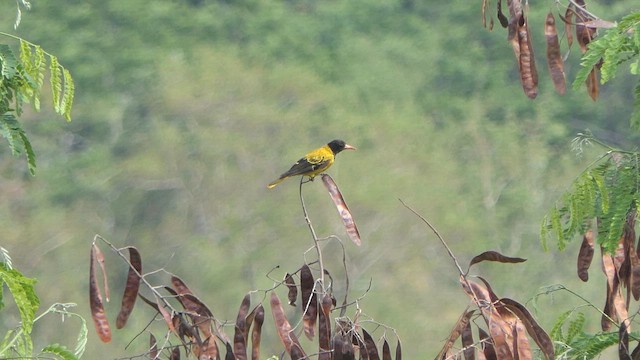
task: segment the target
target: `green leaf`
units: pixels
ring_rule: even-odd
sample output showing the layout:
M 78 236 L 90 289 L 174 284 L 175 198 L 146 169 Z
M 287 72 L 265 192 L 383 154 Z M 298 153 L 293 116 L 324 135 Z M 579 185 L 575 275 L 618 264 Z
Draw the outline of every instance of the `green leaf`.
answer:
M 62 92 L 62 75 L 60 68 L 57 57 L 49 54 L 50 62 L 50 81 L 54 108 L 57 113 L 61 113 L 60 104 L 60 99 Z
M 29 170 L 32 175 L 35 174 L 36 164 L 36 160 L 34 151 L 28 138 L 17 119 L 10 113 L 5 113 L 0 119 L 0 132 L 7 140 L 13 155 L 16 156 L 20 154 L 24 151 L 26 155 L 28 164 Z
M 42 349 L 42 353 L 47 354 L 53 354 L 57 355 L 57 358 L 65 360 L 75 360 L 80 359 L 76 355 L 67 349 L 64 345 L 56 344 L 51 344 Z
M 9 46 L 5 44 L 0 44 L 0 61 L 1 65 L 0 69 L 0 73 L 5 79 L 10 80 L 17 74 L 18 62 L 15 57 Z
M 583 313 L 578 312 L 576 315 L 576 319 L 570 322 L 565 340 L 567 343 L 571 343 L 577 336 L 583 333 L 583 330 L 585 321 L 585 317 Z
M 29 140 L 24 131 L 20 131 L 18 135 L 22 141 L 23 146 L 26 154 L 28 166 L 31 175 L 35 175 L 36 163 L 36 156 L 34 151 Z
M 640 129 L 640 80 L 636 85 L 634 91 L 634 101 L 633 110 L 630 122 L 631 127 L 635 129 Z M 640 58 L 639 61 L 640 63 Z
M 550 229 L 549 223 L 548 225 L 549 219 L 548 215 L 544 215 L 542 222 L 541 221 L 540 234 L 541 244 L 544 251 L 548 251 L 549 227 Z
M 64 116 L 67 121 L 71 121 L 71 110 L 73 102 L 74 96 L 75 87 L 74 82 L 69 71 L 65 68 L 63 69 L 64 79 L 64 90 L 60 107 L 60 113 Z
M 31 334 L 31 332 L 36 312 L 39 306 L 39 300 L 35 292 L 34 286 L 36 282 L 36 279 L 27 278 L 18 271 L 14 269 L 9 269 L 2 263 L 0 263 L 0 278 L 7 286 L 20 312 L 22 329 L 25 335 Z
M 569 310 L 560 315 L 556 321 L 552 329 L 549 334 L 550 337 L 555 341 L 565 342 L 565 338 L 563 336 L 562 332 L 562 328 L 564 325 L 566 321 L 573 312 L 573 311 Z

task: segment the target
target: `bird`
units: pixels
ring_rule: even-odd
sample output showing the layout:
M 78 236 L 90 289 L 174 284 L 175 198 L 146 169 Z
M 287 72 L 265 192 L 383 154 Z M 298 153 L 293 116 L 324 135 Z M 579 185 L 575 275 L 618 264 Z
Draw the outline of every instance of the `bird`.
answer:
M 345 143 L 345 141 L 336 139 L 323 146 L 308 153 L 294 164 L 289 170 L 284 173 L 277 179 L 268 184 L 269 189 L 273 188 L 289 177 L 300 175 L 309 177 L 311 181 L 317 175 L 323 172 L 333 164 L 335 160 L 335 156 L 343 150 L 356 150 L 356 148 Z

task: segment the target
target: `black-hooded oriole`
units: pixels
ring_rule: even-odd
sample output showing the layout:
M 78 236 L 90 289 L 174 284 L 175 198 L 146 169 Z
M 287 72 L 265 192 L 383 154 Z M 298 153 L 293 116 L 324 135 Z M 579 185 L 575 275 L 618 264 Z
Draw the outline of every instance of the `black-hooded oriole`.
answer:
M 321 173 L 330 167 L 334 163 L 336 155 L 343 150 L 355 150 L 355 147 L 347 144 L 342 140 L 333 140 L 326 145 L 310 152 L 298 161 L 287 171 L 281 175 L 278 179 L 271 182 L 268 186 L 269 190 L 274 187 L 289 177 L 300 175 L 307 176 L 312 180 L 317 175 Z

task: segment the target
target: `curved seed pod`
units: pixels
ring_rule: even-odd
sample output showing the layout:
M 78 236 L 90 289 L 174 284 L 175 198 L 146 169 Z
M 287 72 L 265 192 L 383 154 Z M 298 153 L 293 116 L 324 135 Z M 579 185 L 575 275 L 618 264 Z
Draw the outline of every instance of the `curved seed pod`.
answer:
M 315 281 L 309 267 L 305 263 L 300 270 L 300 277 L 302 301 L 304 332 L 307 337 L 311 340 L 315 334 L 315 326 L 318 315 L 318 304 L 316 295 L 314 290 L 315 288 Z
M 482 354 L 483 354 L 485 359 L 497 359 L 497 356 L 495 350 L 487 332 L 485 332 L 482 328 L 478 328 L 479 339 L 481 344 Z
M 233 352 L 233 348 L 230 342 L 226 342 L 226 351 L 225 360 L 235 360 L 235 357 Z
M 355 360 L 355 357 L 353 347 L 351 343 L 345 334 L 338 333 L 333 336 L 332 342 L 332 346 L 333 360 Z
M 520 18 L 525 22 L 518 27 L 517 37 L 518 39 L 520 52 L 519 55 L 519 63 L 521 79 L 525 94 L 531 99 L 533 99 L 537 97 L 538 76 L 533 51 L 531 44 L 531 33 L 528 28 L 528 23 L 524 15 Z
M 481 19 L 483 27 L 487 28 L 486 27 L 486 15 L 487 1 L 489 0 L 482 0 L 481 13 Z
M 509 257 L 502 254 L 496 251 L 486 251 L 481 254 L 474 257 L 470 262 L 469 267 L 477 263 L 485 261 L 491 261 L 503 263 L 518 263 L 525 262 L 526 259 L 514 257 Z
M 401 347 L 401 343 L 399 339 L 398 338 L 396 349 L 396 355 L 395 360 L 400 360 L 402 359 L 401 352 L 402 354 Z
M 171 352 L 169 359 L 170 360 L 180 360 L 180 349 L 179 347 L 175 347 Z
M 462 332 L 461 336 L 461 340 L 463 348 L 463 352 L 465 360 L 475 360 L 475 349 L 473 346 L 474 343 L 472 330 L 470 321 L 469 323 L 468 321 Z
M 329 294 L 325 294 L 322 300 L 318 319 L 319 345 L 319 349 L 318 360 L 331 360 L 331 347 L 330 343 L 331 339 L 331 325 L 330 316 L 331 308 L 333 304 L 331 296 Z
M 369 333 L 364 329 L 362 329 L 364 344 L 368 357 L 369 360 L 380 360 L 378 352 L 376 346 L 375 342 Z
M 247 356 L 246 352 L 247 350 L 247 346 L 246 342 L 248 329 L 246 327 L 246 318 L 248 314 L 250 305 L 250 294 L 246 294 L 241 304 L 239 311 L 237 315 L 234 338 L 234 352 L 236 359 L 241 360 L 246 360 Z
M 618 349 L 619 355 L 619 359 L 623 360 L 632 360 L 629 349 L 629 330 L 624 322 L 620 324 L 619 334 Z
M 116 326 L 119 330 L 124 327 L 134 307 L 137 297 L 141 279 L 140 275 L 142 272 L 142 266 L 141 257 L 138 251 L 135 247 L 129 247 L 130 265 L 124 293 L 122 300 L 121 308 L 116 321 Z
M 555 19 L 552 12 L 548 12 L 545 23 L 545 34 L 547 45 L 547 62 L 555 89 L 560 94 L 565 94 L 566 90 L 566 84 L 563 61 L 555 24 Z
M 271 292 L 271 297 L 270 302 L 275 325 L 279 336 L 284 346 L 286 351 L 293 359 L 306 358 L 299 341 L 286 317 L 280 300 L 275 292 Z
M 571 27 L 573 24 L 573 18 L 575 13 L 573 9 L 573 4 L 571 3 L 570 2 L 565 13 L 563 20 L 565 24 L 565 33 L 567 37 L 567 45 L 569 49 L 570 49 L 573 43 L 573 35 Z
M 583 0 L 576 0 L 575 2 L 577 5 L 574 12 L 576 19 L 575 26 L 576 38 L 580 46 L 582 54 L 588 50 L 588 45 L 595 37 L 596 29 L 585 26 L 584 23 L 593 20 L 589 14 L 585 11 L 586 5 Z
M 500 23 L 503 28 L 507 28 L 509 25 L 509 21 L 502 11 L 502 7 L 501 0 L 498 0 L 497 3 L 497 16 Z
M 260 358 L 261 329 L 264 321 L 265 312 L 263 307 L 261 303 L 255 310 L 254 320 L 254 324 L 252 332 L 252 360 L 259 360 Z
M 288 289 L 288 301 L 289 305 L 295 306 L 296 304 L 295 303 L 298 293 L 297 287 L 295 281 L 290 273 L 286 273 L 284 281 Z
M 591 97 L 593 101 L 596 101 L 599 96 L 598 72 L 598 71 L 597 67 L 593 67 L 589 75 L 586 80 L 585 85 L 586 85 L 589 96 Z
M 174 275 L 171 278 L 172 283 L 173 287 L 177 293 L 177 294 L 181 295 L 188 294 L 193 294 L 193 293 L 183 281 L 178 277 Z
M 155 360 L 158 358 L 158 354 L 157 343 L 156 338 L 152 335 L 154 334 L 150 334 L 150 344 L 149 357 L 151 360 Z
M 465 310 L 465 311 L 460 317 L 454 326 L 447 339 L 437 358 L 440 359 L 446 357 L 446 354 L 450 351 L 453 346 L 455 342 L 460 336 L 468 325 L 471 317 L 474 313 L 474 311 L 469 311 Z
M 322 174 L 321 176 L 324 184 L 328 191 L 339 213 L 349 237 L 357 246 L 361 246 L 361 238 L 355 222 L 351 213 L 337 185 L 331 177 L 327 174 Z
M 89 286 L 90 296 L 89 300 L 90 304 L 90 308 L 95 327 L 99 337 L 102 341 L 106 343 L 111 341 L 112 335 L 111 330 L 106 315 L 102 300 L 102 296 L 96 279 L 95 270 L 96 254 L 99 250 L 96 244 L 92 245 L 90 257 L 89 282 Z
M 163 319 L 167 325 L 169 330 L 173 332 L 177 335 L 179 336 L 179 334 L 177 330 L 174 325 L 173 320 L 170 314 L 169 313 L 164 307 L 160 300 L 156 297 L 156 307 L 159 312 L 163 318 Z
M 509 298 L 503 298 L 498 301 L 502 304 L 517 316 L 517 317 L 524 326 L 527 332 L 534 340 L 547 359 L 554 359 L 554 344 L 550 337 L 536 321 L 526 308 L 521 304 Z M 524 333 L 520 338 L 526 339 Z
M 588 230 L 583 236 L 583 240 L 579 252 L 577 263 L 577 267 L 578 277 L 584 282 L 588 281 L 588 270 L 591 264 L 593 258 L 594 252 L 594 235 L 592 230 Z
M 464 291 L 471 298 L 481 311 L 484 319 L 487 324 L 496 353 L 499 359 L 513 359 L 512 347 L 510 339 L 512 332 L 512 328 L 511 324 L 514 324 L 516 319 L 514 315 L 502 307 L 496 308 L 494 300 L 492 298 L 496 296 L 491 292 L 482 286 L 461 276 L 460 281 Z
M 392 360 L 391 355 L 391 353 L 389 345 L 386 339 L 384 339 L 382 350 L 382 360 Z

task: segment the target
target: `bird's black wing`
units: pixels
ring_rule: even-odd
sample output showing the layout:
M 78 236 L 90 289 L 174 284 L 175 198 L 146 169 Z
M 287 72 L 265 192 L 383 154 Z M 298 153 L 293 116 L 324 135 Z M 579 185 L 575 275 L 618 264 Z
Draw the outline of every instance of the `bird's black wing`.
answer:
M 329 163 L 329 160 L 323 160 L 319 162 L 310 162 L 305 156 L 299 160 L 287 171 L 279 177 L 282 178 L 299 175 L 305 175 L 325 166 Z

